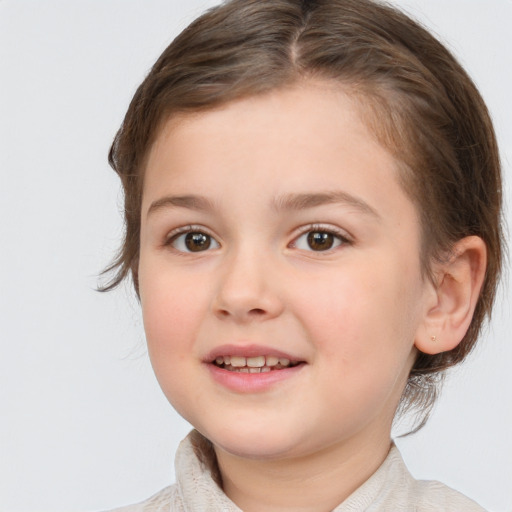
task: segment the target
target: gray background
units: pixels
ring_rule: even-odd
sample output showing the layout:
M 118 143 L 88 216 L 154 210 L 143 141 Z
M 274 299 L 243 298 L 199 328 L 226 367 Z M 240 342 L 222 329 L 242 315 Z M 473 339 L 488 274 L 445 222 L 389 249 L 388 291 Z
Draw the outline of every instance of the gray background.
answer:
M 169 407 L 153 376 L 147 359 L 139 310 L 129 287 L 104 295 L 94 292 L 98 274 L 114 253 L 122 232 L 119 182 L 106 163 L 107 150 L 136 87 L 160 52 L 183 27 L 213 1 L 141 0 L 0 0 L 0 330 L 0 509 L 4 511 L 82 511 L 104 509 L 140 500 L 173 481 L 173 453 L 190 427 Z M 452 375 L 430 422 L 421 433 L 398 442 L 411 471 L 419 478 L 436 478 L 466 493 L 491 510 L 512 511 L 512 402 L 510 290 L 503 286 L 495 318 L 475 355 Z M 398 0 L 394 3 L 407 9 L 434 30 L 462 60 L 487 101 L 494 118 L 504 162 L 507 196 L 510 204 L 512 149 L 511 54 L 512 4 L 511 0 Z

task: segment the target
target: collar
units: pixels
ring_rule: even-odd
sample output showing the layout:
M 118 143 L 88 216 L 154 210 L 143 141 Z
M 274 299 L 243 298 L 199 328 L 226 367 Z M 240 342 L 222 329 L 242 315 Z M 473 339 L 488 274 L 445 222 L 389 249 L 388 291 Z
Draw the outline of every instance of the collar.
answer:
M 211 460 L 212 454 L 201 453 L 204 463 L 197 457 L 192 439 L 198 434 L 193 431 L 183 440 L 178 449 L 175 462 L 178 492 L 187 512 L 194 512 L 198 510 L 207 510 L 213 512 L 243 512 L 224 493 L 215 481 L 208 466 L 213 468 L 215 461 Z M 414 485 L 415 481 L 408 471 L 396 446 L 392 444 L 388 456 L 374 474 L 341 504 L 332 511 L 335 512 L 360 512 L 368 509 L 375 503 L 385 501 L 390 496 L 403 494 L 404 490 Z

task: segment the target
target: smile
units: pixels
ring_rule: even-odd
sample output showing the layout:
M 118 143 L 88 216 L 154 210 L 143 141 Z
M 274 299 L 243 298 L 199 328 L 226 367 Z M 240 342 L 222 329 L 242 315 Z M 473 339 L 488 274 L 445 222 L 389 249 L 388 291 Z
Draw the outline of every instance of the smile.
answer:
M 227 356 L 219 356 L 211 363 L 218 367 L 228 371 L 242 373 L 266 373 L 296 366 L 300 363 L 296 362 L 292 362 L 290 359 L 276 356 L 263 356 L 265 355 L 251 357 L 235 356 L 225 355 Z

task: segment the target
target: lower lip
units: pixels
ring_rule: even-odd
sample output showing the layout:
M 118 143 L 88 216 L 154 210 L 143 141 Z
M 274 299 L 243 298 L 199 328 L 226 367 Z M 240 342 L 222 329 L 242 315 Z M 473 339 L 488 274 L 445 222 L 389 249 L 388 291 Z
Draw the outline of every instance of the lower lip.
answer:
M 303 369 L 306 364 L 301 364 L 292 367 L 261 373 L 245 373 L 226 370 L 207 362 L 207 366 L 214 380 L 223 386 L 233 391 L 240 393 L 252 393 L 265 391 L 284 381 L 290 379 Z

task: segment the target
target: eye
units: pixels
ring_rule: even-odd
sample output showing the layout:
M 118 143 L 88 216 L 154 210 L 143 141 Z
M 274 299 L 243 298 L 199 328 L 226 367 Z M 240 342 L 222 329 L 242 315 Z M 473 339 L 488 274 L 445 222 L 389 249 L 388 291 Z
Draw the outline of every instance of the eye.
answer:
M 339 246 L 346 242 L 348 242 L 346 238 L 339 234 L 325 229 L 314 229 L 304 233 L 297 238 L 293 244 L 294 247 L 301 250 L 321 252 L 330 250 Z
M 219 243 L 210 235 L 200 231 L 186 231 L 188 232 L 181 233 L 171 236 L 169 240 L 166 244 L 181 252 L 188 253 L 194 252 L 192 253 L 202 252 L 213 249 L 216 249 L 220 247 Z

